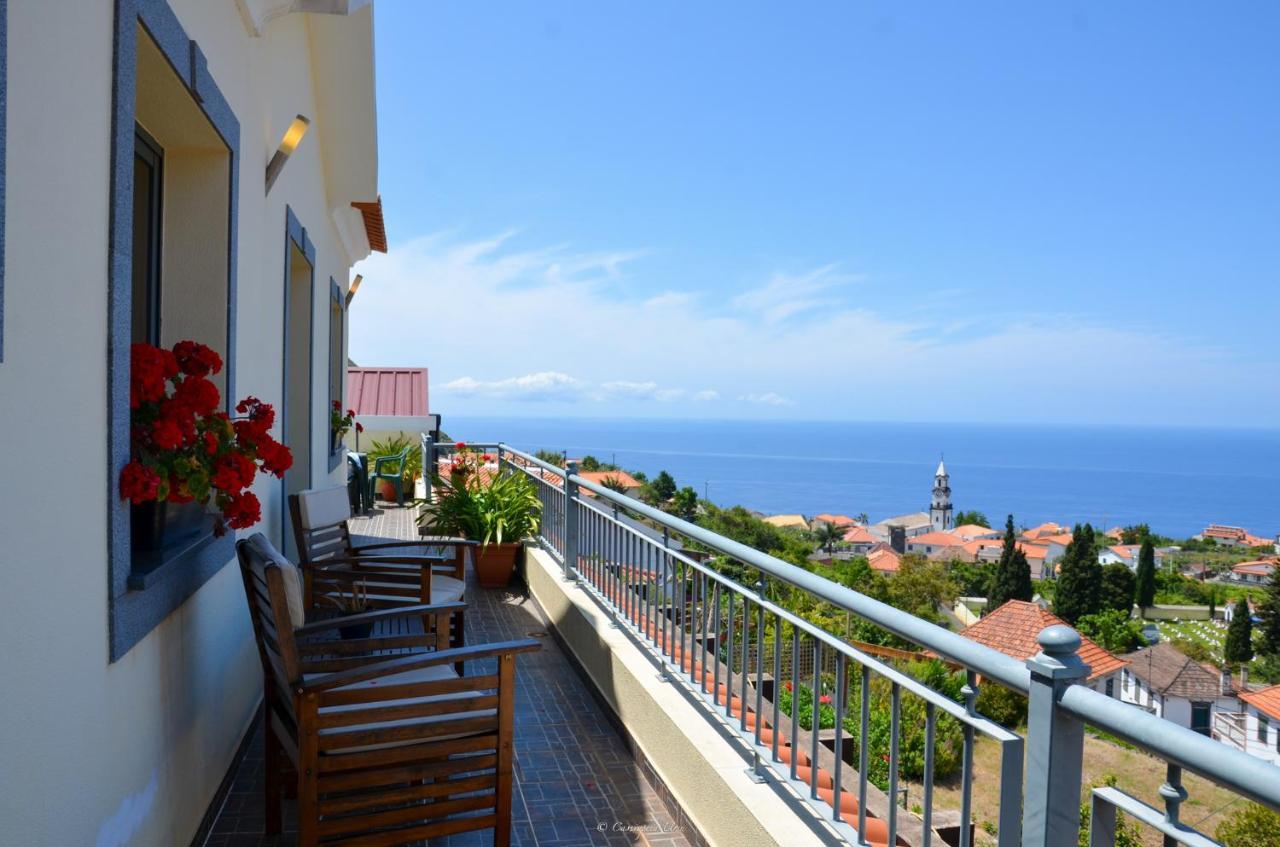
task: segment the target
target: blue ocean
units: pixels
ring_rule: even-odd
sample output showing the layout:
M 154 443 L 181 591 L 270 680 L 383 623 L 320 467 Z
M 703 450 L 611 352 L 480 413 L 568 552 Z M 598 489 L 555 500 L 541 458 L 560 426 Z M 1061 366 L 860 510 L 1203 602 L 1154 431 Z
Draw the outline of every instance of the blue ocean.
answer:
M 567 451 L 571 457 L 586 454 L 652 475 L 663 469 L 719 505 L 741 505 L 763 512 L 866 514 L 873 520 L 927 508 L 938 457 L 945 455 L 956 510 L 981 510 L 995 523 L 1011 512 L 1019 524 L 1091 522 L 1101 527 L 1146 522 L 1158 533 L 1185 538 L 1211 523 L 1233 524 L 1270 537 L 1280 530 L 1280 430 L 1026 426 L 925 423 L 787 422 L 634 419 L 470 418 L 445 416 L 442 427 L 454 439 L 507 442 L 521 449 Z

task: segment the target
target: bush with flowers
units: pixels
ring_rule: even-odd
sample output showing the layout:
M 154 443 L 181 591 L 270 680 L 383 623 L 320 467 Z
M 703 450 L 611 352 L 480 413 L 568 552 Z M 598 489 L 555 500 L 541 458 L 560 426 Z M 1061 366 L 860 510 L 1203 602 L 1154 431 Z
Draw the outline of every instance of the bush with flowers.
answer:
M 457 442 L 454 446 L 455 452 L 450 461 L 449 474 L 451 483 L 455 485 L 464 484 L 470 479 L 478 479 L 480 470 L 494 459 L 492 455 L 467 446 L 465 442 Z
M 251 396 L 237 404 L 235 418 L 220 409 L 221 395 L 209 376 L 221 372 L 222 358 L 210 347 L 191 341 L 181 341 L 170 350 L 147 344 L 133 344 L 131 352 L 130 394 L 132 458 L 120 474 L 120 495 L 134 504 L 153 502 L 212 504 L 217 513 L 214 534 L 223 535 L 227 529 L 247 528 L 261 520 L 260 501 L 250 489 L 258 471 L 281 477 L 292 464 L 291 451 L 268 434 L 275 418 L 273 407 Z
M 341 401 L 335 400 L 332 404 L 330 419 L 331 436 L 334 445 L 340 443 L 345 434 L 351 430 L 353 426 L 357 433 L 362 433 L 364 429 L 363 425 L 355 420 L 356 412 L 352 409 L 348 409 L 344 415 L 342 411 Z

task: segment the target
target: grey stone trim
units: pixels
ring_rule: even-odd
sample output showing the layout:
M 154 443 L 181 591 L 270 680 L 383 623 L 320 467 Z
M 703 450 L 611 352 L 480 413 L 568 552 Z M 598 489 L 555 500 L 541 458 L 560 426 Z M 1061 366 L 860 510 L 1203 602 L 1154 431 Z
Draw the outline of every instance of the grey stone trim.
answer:
M 333 277 L 330 276 L 330 292 L 331 308 L 335 303 L 342 316 L 341 318 L 342 324 L 339 344 L 343 348 L 339 356 L 341 363 L 346 361 L 345 349 L 346 345 L 346 318 L 344 298 L 341 289 Z M 343 460 L 343 448 L 340 442 L 338 448 L 329 450 L 328 463 L 328 469 L 331 474 Z M 343 389 L 345 385 L 345 379 L 339 386 L 340 395 L 337 399 L 344 402 L 345 393 Z M 332 380 L 332 368 L 333 362 L 331 349 L 330 354 L 330 379 Z M 330 311 L 330 321 L 333 317 L 332 311 Z M 330 332 L 330 344 L 332 339 L 332 332 Z M 330 398 L 330 402 L 336 398 Z M 332 434 L 330 438 L 332 445 Z
M 289 411 L 287 386 L 288 374 L 288 354 L 291 329 L 289 319 L 289 287 L 291 266 L 290 243 L 297 246 L 311 267 L 311 277 L 308 284 L 310 299 L 310 328 L 308 357 L 311 364 L 308 373 L 308 408 L 314 408 L 314 353 L 315 339 L 314 314 L 316 249 L 290 205 L 286 204 L 285 239 L 283 255 L 282 291 L 283 315 L 281 362 L 282 370 L 280 413 L 280 430 L 283 441 L 288 431 Z M 309 478 L 314 436 L 313 427 L 308 429 L 306 456 L 303 461 L 307 462 Z M 285 479 L 281 478 L 279 488 L 279 515 L 287 514 L 285 499 Z M 280 530 L 280 549 L 286 549 L 285 533 L 287 521 L 282 519 Z M 294 467 L 299 467 L 299 457 L 294 456 Z
M 6 189 L 5 185 L 7 90 L 7 0 L 0 0 L 0 364 L 4 360 L 4 286 L 5 280 L 4 267 L 5 245 L 5 205 Z
M 137 22 L 141 23 L 229 149 L 228 311 L 224 398 L 229 411 L 235 404 L 235 312 L 237 295 L 238 217 L 238 172 L 240 160 L 240 123 L 210 73 L 200 47 L 188 37 L 166 0 L 115 0 L 108 274 L 109 281 L 107 374 L 108 394 L 108 487 L 107 491 L 110 661 L 118 660 L 234 557 L 233 537 L 207 537 L 179 552 L 141 579 L 144 589 L 130 586 L 132 560 L 129 505 L 118 495 L 118 478 L 129 457 L 129 411 L 128 398 L 131 301 L 132 168 Z

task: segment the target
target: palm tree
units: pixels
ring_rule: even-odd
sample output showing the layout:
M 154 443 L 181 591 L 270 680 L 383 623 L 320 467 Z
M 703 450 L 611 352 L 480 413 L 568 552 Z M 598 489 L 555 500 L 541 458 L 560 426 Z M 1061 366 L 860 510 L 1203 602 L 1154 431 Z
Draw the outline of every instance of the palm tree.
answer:
M 814 536 L 820 547 L 822 549 L 829 553 L 833 551 L 835 545 L 843 540 L 844 530 L 834 524 L 823 522 L 814 532 Z
M 869 516 L 865 513 L 860 513 L 854 517 L 855 522 L 866 526 L 869 522 Z
M 601 480 L 601 485 L 605 488 L 625 496 L 629 496 L 629 488 L 620 477 L 611 474 L 605 477 Z

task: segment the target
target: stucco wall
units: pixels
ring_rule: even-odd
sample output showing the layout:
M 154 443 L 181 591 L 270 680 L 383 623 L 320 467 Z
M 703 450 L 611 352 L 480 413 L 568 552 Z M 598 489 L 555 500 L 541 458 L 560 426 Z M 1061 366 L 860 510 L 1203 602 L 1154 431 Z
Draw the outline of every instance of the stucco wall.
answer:
M 0 600 L 4 647 L 0 654 L 0 842 L 18 845 L 181 845 L 189 842 L 251 718 L 261 684 L 238 570 L 227 566 L 118 661 L 109 662 L 106 497 L 113 484 L 107 477 L 107 289 L 113 2 L 46 0 L 9 4 L 5 352 L 0 369 L 0 438 L 5 450 L 4 484 L 0 486 L 0 564 L 5 578 Z M 279 402 L 285 203 L 293 207 L 317 246 L 315 326 L 326 328 L 329 278 L 348 280 L 348 265 L 332 222 L 319 149 L 322 135 L 312 129 L 265 200 L 262 168 L 290 119 L 297 113 L 315 115 L 308 55 L 310 24 L 305 16 L 291 15 L 272 22 L 259 40 L 250 38 L 232 0 L 172 0 L 179 21 L 207 56 L 210 71 L 241 123 L 242 166 L 239 171 L 237 393 Z M 314 355 L 314 475 L 325 475 L 327 354 L 319 343 Z M 267 529 L 280 538 L 279 482 L 263 478 L 257 486 Z M 368 9 L 350 23 L 369 40 Z

